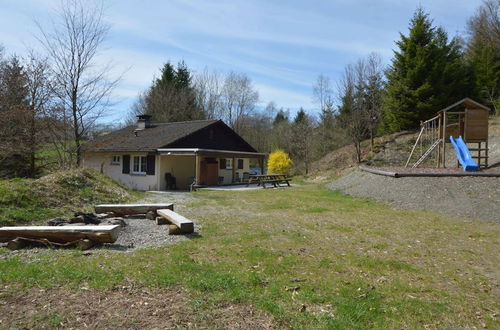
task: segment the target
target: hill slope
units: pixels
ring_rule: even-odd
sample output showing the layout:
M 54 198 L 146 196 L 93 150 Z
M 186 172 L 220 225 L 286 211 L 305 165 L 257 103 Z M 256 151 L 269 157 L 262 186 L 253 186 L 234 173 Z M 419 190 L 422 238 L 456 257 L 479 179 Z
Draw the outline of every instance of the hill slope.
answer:
M 120 202 L 128 200 L 134 197 L 136 193 L 131 191 L 109 178 L 93 170 L 85 169 L 56 172 L 38 179 L 20 179 L 0 180 L 0 225 L 11 225 L 21 223 L 35 222 L 57 216 L 68 215 L 73 212 L 90 210 L 95 203 L 114 202 Z
M 363 164 L 375 166 L 404 166 L 405 163 L 418 134 L 418 132 L 402 132 L 375 138 L 375 152 L 370 152 L 370 140 L 363 141 L 361 145 Z M 353 145 L 347 145 L 331 152 L 312 164 L 311 167 L 313 173 L 333 171 L 338 171 L 353 166 L 357 165 L 355 151 Z M 500 166 L 500 117 L 492 117 L 489 123 L 489 166 Z M 447 166 L 456 166 L 456 156 L 452 146 L 447 143 Z

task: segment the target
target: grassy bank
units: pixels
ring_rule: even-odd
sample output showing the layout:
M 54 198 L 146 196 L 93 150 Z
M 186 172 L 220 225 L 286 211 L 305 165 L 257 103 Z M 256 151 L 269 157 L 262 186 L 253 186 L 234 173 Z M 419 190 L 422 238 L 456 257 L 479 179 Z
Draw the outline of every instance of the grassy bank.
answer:
M 139 195 L 132 192 L 108 177 L 89 169 L 74 170 L 57 172 L 38 179 L 22 179 L 0 180 L 0 226 L 37 222 L 56 216 L 72 215 L 71 212 L 91 210 L 94 203 L 113 202 L 120 202 L 139 197 Z
M 34 257 L 8 257 L 5 253 L 0 263 L 0 284 L 9 288 L 2 293 L 4 299 L 30 288 L 45 288 L 46 293 L 63 288 L 69 294 L 86 296 L 82 289 L 115 294 L 125 287 L 144 288 L 157 292 L 182 287 L 190 293 L 189 312 L 192 325 L 203 318 L 201 325 L 214 326 L 210 319 L 217 310 L 229 304 L 250 306 L 271 316 L 275 327 L 314 328 L 443 328 L 498 327 L 498 285 L 497 268 L 500 263 L 498 224 L 463 222 L 429 212 L 397 211 L 367 200 L 349 197 L 313 184 L 300 187 L 279 190 L 195 192 L 188 205 L 179 206 L 183 215 L 194 219 L 203 226 L 198 238 L 160 249 L 146 249 L 127 254 L 112 251 L 89 254 L 59 251 L 38 254 Z M 57 310 L 57 318 L 36 314 L 16 319 L 16 326 L 29 325 L 36 318 L 38 326 L 69 321 L 73 315 Z M 151 316 L 143 315 L 133 323 L 140 327 Z M 0 314 L 13 307 L 0 305 Z

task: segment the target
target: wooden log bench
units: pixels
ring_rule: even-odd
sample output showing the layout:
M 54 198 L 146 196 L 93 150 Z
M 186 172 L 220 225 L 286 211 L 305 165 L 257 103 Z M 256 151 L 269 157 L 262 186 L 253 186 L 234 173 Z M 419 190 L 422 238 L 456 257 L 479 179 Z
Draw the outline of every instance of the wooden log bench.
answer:
M 179 229 L 180 233 L 185 234 L 193 233 L 194 231 L 194 223 L 190 220 L 179 214 L 169 209 L 159 209 L 161 210 L 157 210 L 158 215 L 165 218 Z
M 30 226 L 8 227 L 0 227 L 0 242 L 7 242 L 17 238 L 38 239 L 45 239 L 51 242 L 58 243 L 65 243 L 88 239 L 96 243 L 114 243 L 117 239 L 121 229 L 119 225 L 89 225 L 85 226 Z
M 174 205 L 171 203 L 162 203 L 158 204 L 103 204 L 95 206 L 95 213 L 103 213 L 112 212 L 116 214 L 121 216 L 126 215 L 145 214 L 151 211 L 156 212 L 161 209 L 167 209 L 174 210 Z

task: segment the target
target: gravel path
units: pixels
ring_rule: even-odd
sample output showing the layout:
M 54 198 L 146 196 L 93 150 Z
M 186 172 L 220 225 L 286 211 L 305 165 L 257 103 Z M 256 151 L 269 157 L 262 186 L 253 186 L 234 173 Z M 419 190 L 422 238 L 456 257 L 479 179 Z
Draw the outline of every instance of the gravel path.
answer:
M 402 209 L 431 210 L 454 216 L 464 217 L 470 220 L 479 220 L 500 222 L 500 177 L 410 177 L 396 178 L 378 175 L 358 170 L 354 170 L 326 186 L 333 190 L 340 190 L 347 194 L 360 197 L 365 197 L 380 201 L 391 206 Z

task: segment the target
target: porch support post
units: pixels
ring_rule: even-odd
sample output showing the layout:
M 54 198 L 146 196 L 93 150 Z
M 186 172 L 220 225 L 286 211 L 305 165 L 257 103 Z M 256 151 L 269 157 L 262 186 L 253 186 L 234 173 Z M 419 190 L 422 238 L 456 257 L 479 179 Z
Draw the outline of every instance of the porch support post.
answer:
M 161 179 L 162 175 L 160 172 L 161 166 L 160 161 L 161 163 L 161 157 L 158 153 L 158 155 L 156 155 L 155 167 L 155 171 L 157 178 L 157 189 L 158 191 L 162 190 L 161 187 Z
M 232 157 L 232 183 L 235 183 L 235 172 L 236 170 L 235 157 Z
M 200 178 L 200 157 L 197 153 L 195 156 L 195 184 L 199 184 L 201 179 Z
M 261 170 L 261 173 L 263 176 L 264 172 L 264 156 L 261 156 L 259 160 L 259 162 Z

